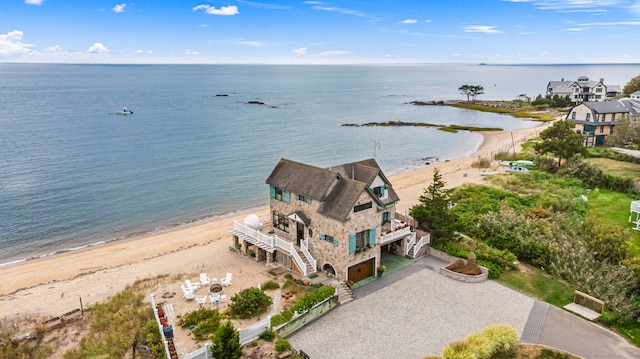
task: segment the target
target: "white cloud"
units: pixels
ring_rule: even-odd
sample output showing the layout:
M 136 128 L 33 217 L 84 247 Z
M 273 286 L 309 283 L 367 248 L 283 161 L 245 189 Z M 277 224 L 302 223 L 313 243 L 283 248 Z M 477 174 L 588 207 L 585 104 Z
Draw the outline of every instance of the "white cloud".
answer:
M 237 41 L 238 44 L 245 45 L 253 47 L 262 47 L 266 45 L 262 42 L 258 41 Z
M 635 15 L 640 16 L 640 2 L 637 3 L 629 7 L 630 11 L 635 14 Z
M 325 51 L 317 54 L 316 56 L 325 57 L 337 56 L 341 56 L 349 54 L 349 52 L 348 51 L 334 50 L 332 51 Z
M 6 34 L 0 34 L 0 55 L 7 55 L 22 54 L 27 53 L 31 50 L 27 49 L 33 45 L 21 43 L 23 36 L 23 32 L 19 30 L 14 30 Z
M 24 3 L 30 5 L 42 5 L 42 4 L 44 0 L 25 0 Z
M 138 54 L 151 54 L 154 52 L 151 50 L 146 50 L 148 51 L 140 50 L 136 50 L 135 53 Z
M 418 22 L 418 20 L 412 19 L 406 19 L 401 22 L 401 23 L 406 24 L 413 24 Z
M 640 21 L 621 21 L 617 22 L 596 22 L 590 23 L 580 24 L 580 26 L 615 26 L 619 25 L 636 26 L 640 26 Z
M 200 28 L 207 28 L 210 26 L 207 24 L 201 24 L 197 26 Z
M 225 6 L 221 6 L 219 9 L 213 6 L 202 4 L 192 8 L 193 11 L 204 10 L 206 14 L 215 15 L 228 16 L 240 14 L 239 13 L 237 6 L 233 5 Z
M 108 53 L 109 51 L 103 44 L 98 42 L 99 43 L 95 43 L 88 48 L 87 53 Z
M 462 29 L 466 32 L 474 32 L 490 34 L 499 34 L 504 33 L 501 31 L 496 29 L 496 26 L 476 25 L 469 25 Z
M 335 12 L 347 15 L 355 16 L 363 18 L 372 19 L 377 21 L 378 19 L 376 17 L 363 13 L 359 11 L 346 8 L 328 6 L 322 3 L 313 1 L 309 1 L 304 3 L 312 5 L 312 9 L 322 11 Z
M 427 23 L 431 23 L 433 21 L 430 19 L 428 19 L 423 22 Z
M 576 27 L 572 28 L 567 28 L 566 30 L 570 32 L 583 32 L 587 30 L 588 30 L 588 28 Z
M 128 4 L 124 3 L 122 4 L 118 4 L 113 7 L 112 10 L 113 11 L 116 13 L 126 12 L 125 11 L 125 9 L 127 5 Z
M 184 51 L 185 55 L 199 55 L 201 54 L 197 51 L 190 50 L 186 50 Z
M 300 47 L 300 48 L 292 50 L 293 53 L 299 56 L 303 56 L 307 54 L 307 47 Z

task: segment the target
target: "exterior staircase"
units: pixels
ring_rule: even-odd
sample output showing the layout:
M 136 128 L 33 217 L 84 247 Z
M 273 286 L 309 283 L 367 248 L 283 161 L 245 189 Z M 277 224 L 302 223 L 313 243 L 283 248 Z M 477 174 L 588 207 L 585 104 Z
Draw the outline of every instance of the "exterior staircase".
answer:
M 351 290 L 351 288 L 345 283 L 347 282 L 339 282 L 341 283 L 337 283 L 336 289 L 338 297 L 338 302 L 341 304 L 345 304 L 345 303 L 355 299 L 355 296 Z
M 306 271 L 308 275 L 312 274 L 316 272 L 316 268 L 313 268 L 313 267 L 308 260 L 304 254 L 299 248 L 300 247 L 296 247 L 296 250 L 301 258 L 306 267 Z M 301 274 L 302 273 L 302 269 L 300 269 Z

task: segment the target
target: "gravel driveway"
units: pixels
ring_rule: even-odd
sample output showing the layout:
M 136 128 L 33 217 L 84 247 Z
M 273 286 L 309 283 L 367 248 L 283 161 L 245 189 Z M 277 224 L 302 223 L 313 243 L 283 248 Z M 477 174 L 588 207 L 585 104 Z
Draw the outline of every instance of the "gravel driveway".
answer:
M 312 359 L 325 358 L 387 358 L 420 358 L 427 355 L 440 355 L 444 346 L 492 324 L 507 324 L 513 326 L 521 335 L 535 300 L 493 281 L 473 284 L 457 282 L 429 269 L 423 260 L 414 265 L 362 287 L 366 291 L 364 297 L 357 293 L 357 299 L 340 306 L 287 338 L 294 347 L 307 353 Z

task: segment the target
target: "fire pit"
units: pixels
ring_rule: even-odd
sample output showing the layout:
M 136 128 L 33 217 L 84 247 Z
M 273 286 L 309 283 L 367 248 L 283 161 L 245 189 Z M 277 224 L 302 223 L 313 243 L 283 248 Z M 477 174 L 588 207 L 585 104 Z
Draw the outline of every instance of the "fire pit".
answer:
M 218 285 L 217 283 L 210 286 L 209 292 L 214 293 L 218 293 L 223 291 L 223 287 L 219 284 Z

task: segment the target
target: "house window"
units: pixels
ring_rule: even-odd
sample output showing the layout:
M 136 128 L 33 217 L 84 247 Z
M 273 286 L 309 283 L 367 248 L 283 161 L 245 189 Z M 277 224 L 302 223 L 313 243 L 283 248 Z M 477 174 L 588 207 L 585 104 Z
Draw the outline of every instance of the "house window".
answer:
M 368 202 L 363 204 L 355 206 L 354 209 L 354 213 L 358 212 L 372 208 L 372 202 Z
M 338 244 L 337 240 L 332 236 L 324 234 L 321 234 L 320 237 L 321 240 L 329 242 L 336 245 Z
M 578 93 L 579 92 L 579 88 L 575 88 L 575 91 L 573 92 Z
M 604 126 L 600 126 L 600 133 L 604 133 Z
M 270 188 L 270 192 L 271 198 L 284 202 L 288 204 L 290 203 L 290 192 L 287 191 L 279 187 L 271 186 Z
M 289 221 L 285 216 L 285 215 L 275 211 L 273 213 L 273 227 L 278 229 L 287 233 L 289 233 Z
M 311 198 L 308 197 L 300 194 L 296 194 L 295 198 L 300 201 L 305 202 L 308 204 L 311 204 L 312 201 Z
M 574 110 L 572 113 L 572 120 L 575 120 L 576 118 L 576 113 Z
M 356 250 L 361 249 L 365 247 L 369 244 L 369 240 L 370 230 L 367 230 L 356 233 Z
M 601 95 L 596 95 L 595 98 L 597 99 L 601 99 Z
M 615 121 L 615 115 L 617 114 L 613 113 L 611 116 L 611 120 L 612 122 Z
M 602 88 L 601 87 L 597 87 L 595 92 L 597 93 L 601 93 L 602 92 Z
M 588 113 L 586 115 L 586 121 L 590 121 L 591 117 L 591 115 L 592 114 Z
M 382 215 L 381 224 L 383 224 L 383 225 L 390 222 L 391 220 L 391 212 L 383 212 Z
M 374 194 L 378 197 L 382 197 L 384 194 L 384 186 L 378 186 L 380 187 L 375 187 L 373 190 Z

